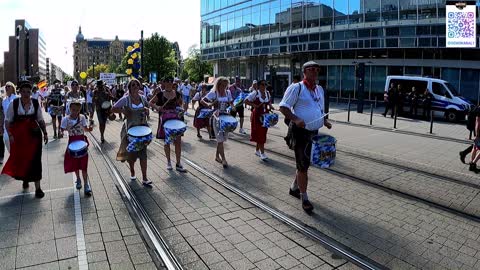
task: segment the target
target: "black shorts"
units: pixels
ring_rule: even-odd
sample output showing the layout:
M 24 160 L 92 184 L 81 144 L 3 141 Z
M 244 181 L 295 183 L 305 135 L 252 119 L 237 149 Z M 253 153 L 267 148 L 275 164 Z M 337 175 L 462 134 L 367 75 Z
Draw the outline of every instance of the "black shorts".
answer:
M 235 107 L 236 110 L 231 110 L 231 116 L 236 117 L 237 113 L 240 118 L 244 118 L 244 106 L 243 104 L 240 106 Z
M 100 109 L 97 108 L 97 117 L 99 124 L 106 124 L 108 115 L 106 110 Z
M 297 170 L 304 172 L 306 172 L 310 165 L 310 159 L 312 144 L 312 137 L 319 133 L 315 131 L 310 131 L 303 128 L 299 128 L 294 126 L 292 130 L 293 140 L 293 149 L 295 154 L 296 166 Z

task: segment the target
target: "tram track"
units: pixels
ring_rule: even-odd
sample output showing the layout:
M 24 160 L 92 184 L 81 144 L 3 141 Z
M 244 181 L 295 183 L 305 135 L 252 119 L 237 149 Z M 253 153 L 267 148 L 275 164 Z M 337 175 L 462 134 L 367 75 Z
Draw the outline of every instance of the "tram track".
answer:
M 402 191 L 382 185 L 361 177 L 348 173 L 332 168 L 321 169 L 331 174 L 346 178 L 365 185 L 370 186 L 383 191 L 408 199 L 421 202 L 438 209 L 447 212 L 476 222 L 480 222 L 480 215 L 473 214 L 443 205 L 439 203 L 423 198 L 419 196 Z M 286 159 L 294 161 L 296 159 L 289 155 L 273 150 L 268 150 L 269 153 L 282 157 Z M 234 138 L 229 138 L 229 140 L 245 145 L 255 148 L 253 144 Z M 360 155 L 359 156 L 364 157 Z
M 93 134 L 89 133 L 89 136 L 94 146 L 103 158 L 107 165 L 115 180 L 115 184 L 118 190 L 127 203 L 129 211 L 133 216 L 135 221 L 139 223 L 143 229 L 141 231 L 144 237 L 158 259 L 162 261 L 167 270 L 182 270 L 183 268 L 179 261 L 169 247 L 152 220 L 149 216 L 139 200 L 137 198 L 125 179 L 112 161 L 110 157 L 104 153 L 97 138 Z M 156 266 L 160 268 L 161 264 Z M 157 260 L 155 264 L 159 264 Z

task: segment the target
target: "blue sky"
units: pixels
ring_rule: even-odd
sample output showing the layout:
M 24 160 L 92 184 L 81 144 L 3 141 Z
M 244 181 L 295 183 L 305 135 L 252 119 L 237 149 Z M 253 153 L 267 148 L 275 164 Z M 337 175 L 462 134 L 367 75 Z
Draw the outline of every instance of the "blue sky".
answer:
M 171 41 L 178 41 L 184 58 L 189 47 L 200 43 L 200 0 L 165 0 L 161 1 L 143 0 L 128 1 L 124 0 L 111 1 L 93 0 L 45 0 L 41 1 L 29 0 L 0 0 L 0 63 L 3 63 L 3 52 L 8 50 L 8 37 L 14 35 L 15 27 L 14 23 L 15 19 L 25 19 L 34 28 L 39 28 L 44 35 L 47 46 L 47 54 L 53 63 L 57 64 L 68 73 L 73 73 L 73 44 L 80 24 L 85 38 L 99 37 L 107 39 L 114 39 L 116 34 L 121 39 L 127 39 L 131 40 L 140 38 L 140 30 L 144 29 L 144 36 L 149 37 L 152 33 L 157 32 Z

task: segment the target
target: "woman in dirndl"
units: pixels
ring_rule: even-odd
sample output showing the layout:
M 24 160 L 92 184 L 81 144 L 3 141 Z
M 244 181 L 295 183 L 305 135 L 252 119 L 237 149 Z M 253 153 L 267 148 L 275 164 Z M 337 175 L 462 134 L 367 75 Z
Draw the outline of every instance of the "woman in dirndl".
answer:
M 274 109 L 272 105 L 272 101 L 270 93 L 266 89 L 266 81 L 261 79 L 258 83 L 259 89 L 254 91 L 248 95 L 245 103 L 253 107 L 253 110 L 251 116 L 251 137 L 249 141 L 256 142 L 256 150 L 255 154 L 263 160 L 269 159 L 265 154 L 264 144 L 265 146 L 268 128 L 264 127 L 261 119 L 262 115 L 268 113 Z
M 222 164 L 224 168 L 228 168 L 228 164 L 225 157 L 224 148 L 224 142 L 227 141 L 228 136 L 228 132 L 220 131 L 218 116 L 223 115 L 229 115 L 227 108 L 229 107 L 233 108 L 233 100 L 231 92 L 227 89 L 229 82 L 227 78 L 223 77 L 217 78 L 211 91 L 202 99 L 200 103 L 204 106 L 210 107 L 214 107 L 215 111 L 210 121 L 212 127 L 217 141 L 217 147 L 216 151 L 215 160 L 216 161 Z
M 127 148 L 129 144 L 128 135 L 128 130 L 135 126 L 148 126 L 147 120 L 147 116 L 149 113 L 148 103 L 145 97 L 140 95 L 139 92 L 141 88 L 141 84 L 139 80 L 135 79 L 131 79 L 127 84 L 128 94 L 119 99 L 113 106 L 111 113 L 122 113 L 125 117 L 120 136 L 121 138 L 121 143 L 117 155 L 116 160 L 123 162 L 127 161 L 130 169 L 130 180 L 134 181 L 138 180 L 135 173 L 135 163 L 137 159 L 139 159 L 143 179 L 142 180 L 142 184 L 147 187 L 151 187 L 152 183 L 147 176 L 147 152 L 146 145 L 137 151 L 128 151 Z
M 200 134 L 200 129 L 203 128 L 207 128 L 209 135 L 210 139 L 212 139 L 211 131 L 210 130 L 209 117 L 199 118 L 198 117 L 202 109 L 209 109 L 211 108 L 204 105 L 199 101 L 202 99 L 207 95 L 207 86 L 206 84 L 202 84 L 201 88 L 201 92 L 197 92 L 193 98 L 193 101 L 198 101 L 200 105 L 197 108 L 195 112 L 193 125 L 197 130 L 197 137 L 201 139 L 203 138 Z
M 176 91 L 177 87 L 177 83 L 173 83 L 172 88 L 167 88 L 163 91 L 159 91 L 150 101 L 150 104 L 152 108 L 159 112 L 159 120 L 156 138 L 161 139 L 166 139 L 164 128 L 164 124 L 169 120 L 183 120 L 182 117 L 177 109 L 177 106 L 181 108 L 183 103 L 182 96 L 180 92 Z M 176 161 L 176 170 L 183 173 L 187 172 L 181 163 L 181 136 L 177 136 L 174 140 L 175 151 Z M 171 164 L 170 153 L 170 144 L 166 143 L 165 142 L 164 147 L 165 155 L 167 159 L 167 170 L 172 170 L 173 168 Z
M 45 194 L 41 189 L 40 182 L 42 178 L 42 131 L 43 133 L 43 141 L 46 145 L 48 138 L 46 128 L 42 113 L 38 101 L 31 99 L 32 84 L 27 81 L 19 82 L 20 97 L 13 100 L 9 105 L 5 119 L 6 129 L 8 133 L 10 144 L 10 155 L 1 173 L 10 176 L 17 180 L 23 181 L 23 189 L 29 188 L 29 182 L 34 182 L 36 190 L 34 195 L 38 198 L 43 198 Z

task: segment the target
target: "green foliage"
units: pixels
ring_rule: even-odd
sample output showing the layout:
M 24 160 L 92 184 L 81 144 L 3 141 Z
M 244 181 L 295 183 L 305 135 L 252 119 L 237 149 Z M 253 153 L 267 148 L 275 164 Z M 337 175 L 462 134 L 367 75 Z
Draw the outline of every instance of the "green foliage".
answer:
M 93 73 L 93 65 L 88 68 L 86 72 L 88 77 L 94 78 L 97 79 L 99 78 L 99 74 L 102 73 L 110 73 L 110 69 L 108 65 L 104 64 L 98 64 L 100 65 L 95 65 L 95 69 L 94 72 L 96 73 Z
M 212 64 L 202 60 L 200 54 L 200 50 L 194 46 L 189 49 L 188 57 L 185 61 L 184 67 L 184 71 L 188 74 L 190 80 L 192 81 L 199 82 L 204 80 L 204 75 L 212 75 L 213 71 L 213 66 Z
M 126 52 L 125 55 L 122 60 L 119 66 L 115 69 L 115 73 L 120 74 L 126 74 L 126 69 L 127 71 L 128 65 L 127 61 L 129 58 L 129 54 L 130 53 Z
M 72 75 L 67 74 L 64 76 L 63 83 L 65 84 L 69 81 L 75 80 L 74 79 L 74 77 L 70 76 Z
M 175 60 L 175 53 L 172 47 L 172 43 L 168 41 L 165 37 L 157 35 L 159 33 L 154 33 L 151 37 L 144 40 L 143 49 L 143 54 L 144 76 L 147 77 L 150 72 L 157 72 L 157 78 L 161 78 L 174 77 L 176 69 L 178 65 Z

